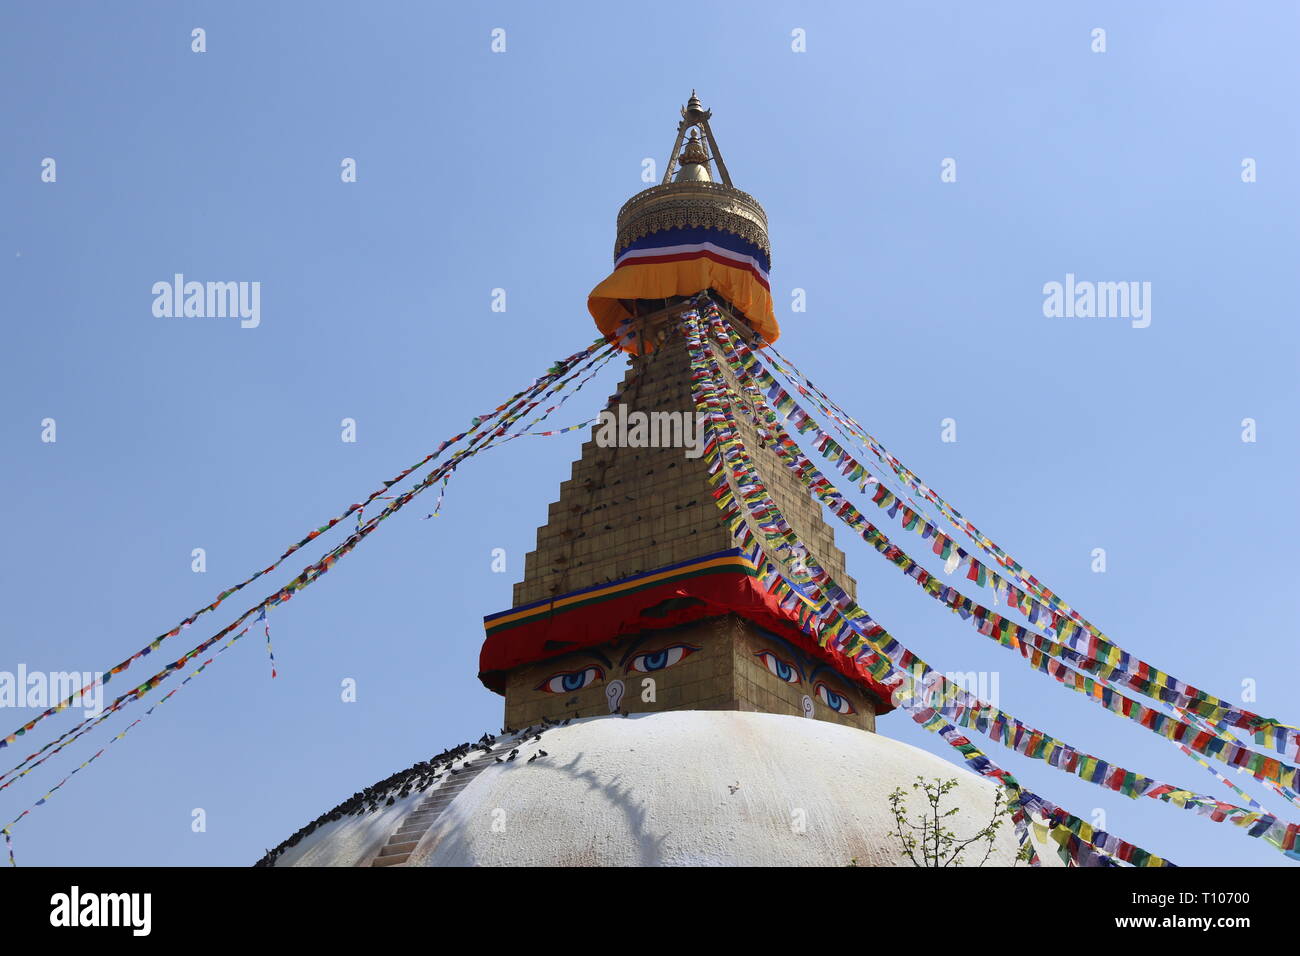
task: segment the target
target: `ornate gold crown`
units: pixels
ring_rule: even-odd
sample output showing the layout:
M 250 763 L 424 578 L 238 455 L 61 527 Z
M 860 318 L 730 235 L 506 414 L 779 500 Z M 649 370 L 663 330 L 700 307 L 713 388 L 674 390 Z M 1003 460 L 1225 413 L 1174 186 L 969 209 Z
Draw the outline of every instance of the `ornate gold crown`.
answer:
M 615 259 L 632 242 L 647 235 L 670 228 L 710 228 L 731 232 L 756 245 L 770 258 L 767 217 L 761 204 L 751 195 L 733 186 L 708 122 L 712 112 L 704 109 L 693 90 L 687 105 L 682 108 L 682 117 L 663 181 L 635 195 L 622 206 L 617 216 L 617 235 L 614 250 Z M 710 161 L 716 165 L 722 181 L 714 181 L 709 171 Z M 688 129 L 692 137 L 683 150 L 682 143 Z M 700 132 L 712 149 L 712 156 L 706 151 Z M 675 164 L 677 168 L 676 178 L 670 181 Z

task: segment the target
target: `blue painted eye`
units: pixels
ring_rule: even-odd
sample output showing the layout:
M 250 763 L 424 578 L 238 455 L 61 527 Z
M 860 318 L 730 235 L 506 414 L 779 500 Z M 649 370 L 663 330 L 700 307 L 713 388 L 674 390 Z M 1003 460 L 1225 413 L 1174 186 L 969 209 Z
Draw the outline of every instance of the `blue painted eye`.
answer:
M 596 682 L 604 679 L 605 675 L 602 667 L 592 666 L 577 671 L 557 673 L 545 679 L 537 686 L 537 690 L 558 694 L 571 693 L 587 687 Z
M 790 684 L 798 684 L 802 682 L 799 672 L 793 665 L 778 657 L 769 650 L 761 650 L 755 654 L 764 664 L 771 673 L 780 679 Z
M 674 666 L 686 657 L 701 649 L 697 646 L 678 644 L 657 651 L 637 655 L 630 660 L 627 665 L 628 670 L 645 673 L 661 670 Z
M 850 715 L 856 713 L 855 709 L 847 699 L 833 691 L 825 683 L 818 681 L 815 686 L 815 692 L 821 701 L 833 710 L 843 715 Z

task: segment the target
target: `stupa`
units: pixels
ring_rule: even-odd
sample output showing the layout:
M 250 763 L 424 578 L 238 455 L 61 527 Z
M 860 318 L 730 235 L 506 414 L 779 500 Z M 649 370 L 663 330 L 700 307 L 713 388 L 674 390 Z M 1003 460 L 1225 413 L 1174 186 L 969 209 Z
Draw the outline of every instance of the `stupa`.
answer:
M 952 829 L 972 833 L 990 821 L 996 785 L 935 756 L 876 734 L 876 721 L 893 710 L 890 691 L 830 644 L 820 643 L 805 614 L 764 587 L 761 566 L 774 561 L 797 578 L 801 562 L 816 561 L 852 597 L 856 588 L 819 506 L 781 463 L 745 410 L 743 390 L 728 369 L 723 371 L 735 428 L 773 500 L 809 550 L 801 555 L 739 546 L 716 506 L 684 320 L 704 295 L 753 349 L 772 343 L 781 334 L 771 306 L 768 222 L 760 202 L 733 185 L 703 105 L 693 91 L 681 115 L 663 181 L 633 196 L 618 212 L 613 271 L 591 291 L 587 304 L 596 324 L 628 353 L 626 373 L 537 534 L 510 608 L 486 616 L 479 680 L 505 700 L 503 730 L 448 749 L 354 795 L 269 853 L 261 865 L 431 866 L 448 865 L 903 865 L 887 795 L 919 778 L 958 778 Z M 988 865 L 1010 865 L 1020 848 L 1009 825 L 999 832 Z

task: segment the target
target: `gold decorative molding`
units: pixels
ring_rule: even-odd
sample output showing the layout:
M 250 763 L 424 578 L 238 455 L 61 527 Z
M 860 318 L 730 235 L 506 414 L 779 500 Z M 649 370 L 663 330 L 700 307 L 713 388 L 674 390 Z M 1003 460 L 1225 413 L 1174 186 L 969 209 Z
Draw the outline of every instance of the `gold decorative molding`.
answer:
M 614 251 L 615 258 L 632 242 L 645 236 L 670 228 L 712 228 L 733 233 L 761 248 L 771 258 L 766 214 L 759 202 L 749 194 L 725 184 L 705 181 L 680 181 L 648 188 L 632 197 L 620 209 L 617 220 L 617 236 Z

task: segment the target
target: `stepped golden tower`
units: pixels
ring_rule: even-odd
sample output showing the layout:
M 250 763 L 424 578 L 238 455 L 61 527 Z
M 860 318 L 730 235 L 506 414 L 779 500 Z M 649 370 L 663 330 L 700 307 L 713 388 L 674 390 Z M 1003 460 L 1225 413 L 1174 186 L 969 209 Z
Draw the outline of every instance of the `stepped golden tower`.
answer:
M 703 107 L 694 92 L 682 115 L 665 181 L 630 198 L 618 213 L 614 272 L 592 292 L 588 303 L 600 329 L 619 338 L 631 358 L 625 377 L 548 512 L 508 611 L 488 617 L 482 679 L 505 697 L 506 724 L 515 728 L 541 720 L 613 712 L 716 709 L 802 715 L 873 730 L 875 714 L 889 708 L 878 688 L 863 685 L 813 640 L 732 581 L 747 571 L 710 492 L 707 459 L 686 441 L 697 412 L 683 320 L 701 292 L 708 295 L 733 326 L 759 347 L 779 336 L 767 280 L 770 253 L 766 213 L 755 198 L 733 186 Z M 855 589 L 822 511 L 770 450 L 761 447 L 753 424 L 738 416 L 737 426 L 773 499 L 819 563 L 852 596 Z M 726 371 L 731 401 L 743 402 L 737 381 Z

